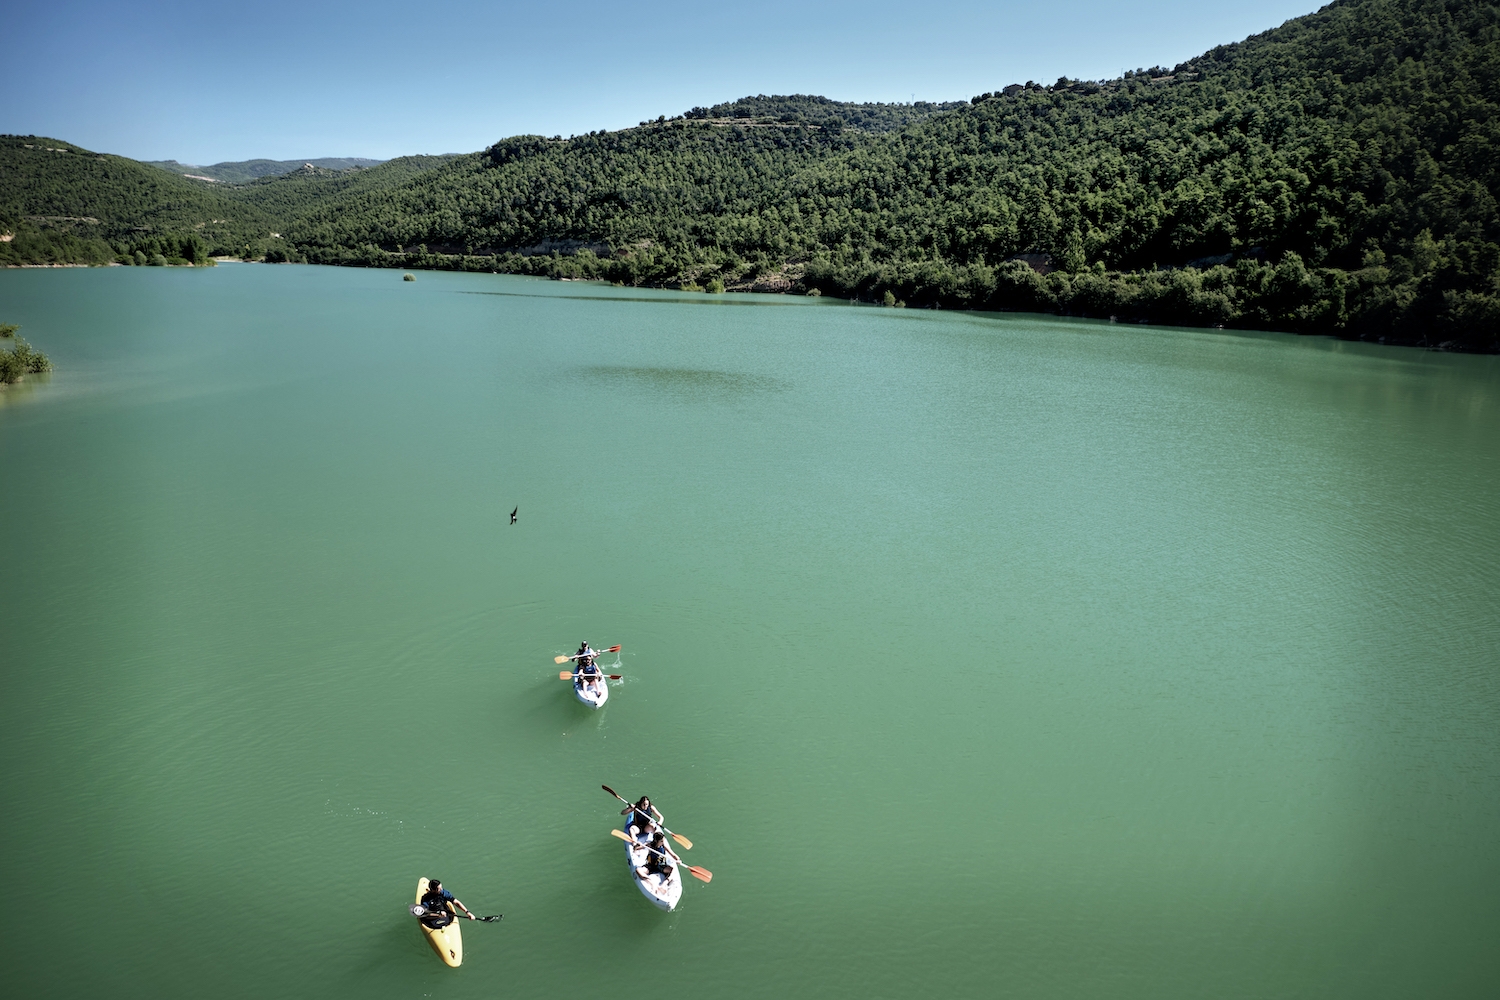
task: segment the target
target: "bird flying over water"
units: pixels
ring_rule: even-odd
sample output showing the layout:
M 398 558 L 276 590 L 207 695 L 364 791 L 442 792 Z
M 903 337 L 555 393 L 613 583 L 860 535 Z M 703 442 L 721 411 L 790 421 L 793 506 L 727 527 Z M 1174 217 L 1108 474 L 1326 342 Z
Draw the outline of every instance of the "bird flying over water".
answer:
M 510 524 L 517 524 L 518 506 L 510 513 Z

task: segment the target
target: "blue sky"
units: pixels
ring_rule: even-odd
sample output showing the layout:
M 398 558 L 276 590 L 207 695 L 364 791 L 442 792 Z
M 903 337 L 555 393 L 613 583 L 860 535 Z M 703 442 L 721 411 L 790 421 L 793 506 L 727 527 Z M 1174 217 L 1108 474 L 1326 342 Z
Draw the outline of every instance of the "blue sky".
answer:
M 1316 0 L 1266 0 L 1257 4 L 1206 4 L 1198 0 L 1138 0 L 1129 4 L 1074 0 L 1040 2 L 932 0 L 926 3 L 764 0 L 756 4 L 549 2 L 294 2 L 216 3 L 11 0 L 0 8 L 8 71 L 0 100 L 0 132 L 43 135 L 126 156 L 203 164 L 256 157 L 372 156 L 471 151 L 518 133 L 568 134 L 633 125 L 643 119 L 757 93 L 815 93 L 847 101 L 959 100 L 1015 81 L 1117 77 L 1123 70 L 1174 63 L 1316 9 Z

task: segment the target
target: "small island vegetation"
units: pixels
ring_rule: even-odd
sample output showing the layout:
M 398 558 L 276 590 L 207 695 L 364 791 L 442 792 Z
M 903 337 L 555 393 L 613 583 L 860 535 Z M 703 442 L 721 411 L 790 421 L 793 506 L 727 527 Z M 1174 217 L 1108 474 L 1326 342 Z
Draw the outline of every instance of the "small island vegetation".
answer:
M 13 341 L 13 346 L 7 348 L 0 344 L 0 385 L 14 384 L 22 379 L 25 375 L 52 371 L 52 364 L 46 355 L 31 348 L 18 334 L 19 326 L 15 324 L 0 324 L 0 340 Z

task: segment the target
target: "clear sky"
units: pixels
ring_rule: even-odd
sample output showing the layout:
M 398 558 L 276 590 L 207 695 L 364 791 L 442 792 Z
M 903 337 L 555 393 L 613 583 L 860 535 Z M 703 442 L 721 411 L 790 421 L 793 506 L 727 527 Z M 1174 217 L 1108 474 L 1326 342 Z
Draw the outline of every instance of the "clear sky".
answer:
M 773 0 L 733 5 L 654 0 L 650 3 L 438 0 L 411 3 L 262 0 L 250 3 L 75 0 L 9 0 L 0 7 L 6 79 L 0 89 L 0 132 L 43 135 L 140 159 L 171 159 L 198 164 L 263 157 L 370 156 L 471 151 L 518 133 L 567 134 L 620 127 L 749 94 L 812 93 L 853 101 L 953 100 L 1029 79 L 1109 78 L 1133 68 L 1175 64 L 1217 44 L 1234 41 L 1318 8 L 1318 0 L 1267 0 L 1254 4 L 1205 3 L 1201 0 L 1032 0 L 926 0 Z

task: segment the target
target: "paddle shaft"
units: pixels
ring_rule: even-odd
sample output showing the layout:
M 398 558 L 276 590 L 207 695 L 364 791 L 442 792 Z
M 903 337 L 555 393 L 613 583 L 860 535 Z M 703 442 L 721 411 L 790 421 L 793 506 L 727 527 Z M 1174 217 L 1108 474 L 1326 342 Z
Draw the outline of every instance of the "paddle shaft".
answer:
M 481 922 L 496 922 L 503 918 L 503 914 L 484 916 L 483 917 L 474 915 L 471 911 L 466 911 L 466 918 L 472 921 Z M 436 912 L 423 907 L 424 915 L 429 915 Z M 453 913 L 455 919 L 460 919 L 459 914 Z
M 597 656 L 603 653 L 618 652 L 622 649 L 622 645 L 616 645 L 603 650 L 595 650 L 590 653 L 576 654 L 572 656 L 558 656 L 554 657 L 554 662 L 560 664 L 571 660 L 575 660 L 585 656 Z

